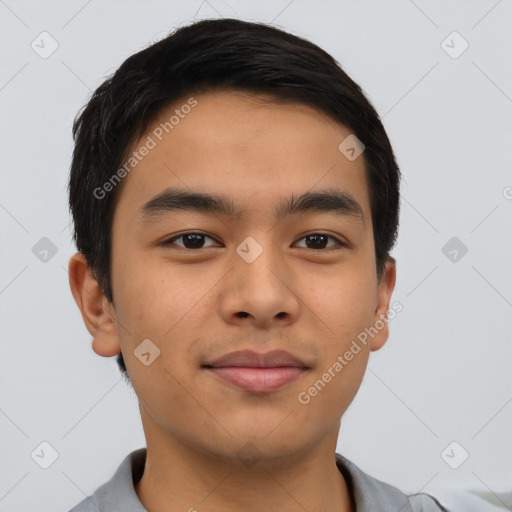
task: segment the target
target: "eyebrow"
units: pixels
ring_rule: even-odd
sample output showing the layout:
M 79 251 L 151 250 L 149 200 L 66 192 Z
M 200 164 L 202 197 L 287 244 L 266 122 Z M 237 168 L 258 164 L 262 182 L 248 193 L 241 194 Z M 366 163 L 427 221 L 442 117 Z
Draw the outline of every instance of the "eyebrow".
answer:
M 166 214 L 178 210 L 220 214 L 231 217 L 240 217 L 243 211 L 231 198 L 222 195 L 200 192 L 192 192 L 188 190 L 177 188 L 167 188 L 144 204 L 140 210 L 141 220 L 145 222 L 151 222 Z M 365 220 L 362 208 L 358 202 L 348 193 L 339 189 L 329 189 L 324 191 L 314 192 L 306 192 L 298 196 L 292 195 L 286 199 L 279 201 L 274 210 L 274 215 L 277 220 L 281 220 L 285 217 L 301 213 L 329 213 L 345 217 L 352 217 L 358 219 L 365 227 Z

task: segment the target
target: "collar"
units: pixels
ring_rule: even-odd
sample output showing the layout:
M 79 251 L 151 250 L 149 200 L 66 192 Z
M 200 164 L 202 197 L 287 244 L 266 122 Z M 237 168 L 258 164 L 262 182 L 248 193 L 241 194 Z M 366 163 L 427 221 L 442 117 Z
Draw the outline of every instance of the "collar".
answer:
M 355 508 L 355 512 L 373 512 L 377 510 L 393 512 L 441 512 L 445 510 L 431 497 L 425 494 L 419 494 L 412 496 L 407 496 L 395 487 L 380 481 L 366 474 L 353 463 L 336 452 L 336 465 L 346 480 Z M 143 474 L 147 452 L 147 448 L 140 448 L 127 455 L 120 465 L 111 479 L 96 490 L 93 495 L 85 499 L 69 512 L 96 512 L 100 511 L 117 512 L 147 512 L 139 500 L 134 488 L 134 483 L 138 482 Z

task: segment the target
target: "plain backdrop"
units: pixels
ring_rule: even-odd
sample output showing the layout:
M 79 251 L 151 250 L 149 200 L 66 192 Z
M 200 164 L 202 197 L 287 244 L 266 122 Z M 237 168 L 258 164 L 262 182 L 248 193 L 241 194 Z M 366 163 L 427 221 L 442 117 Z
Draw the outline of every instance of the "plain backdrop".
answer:
M 368 371 L 356 398 L 344 417 L 337 449 L 363 470 L 408 492 L 473 489 L 497 494 L 512 488 L 512 345 L 511 340 L 512 300 L 512 120 L 512 1 L 429 1 L 425 0 L 369 1 L 124 1 L 76 0 L 39 2 L 0 0 L 0 68 L 1 154 L 0 220 L 2 237 L 0 256 L 1 357 L 0 362 L 0 511 L 66 511 L 109 479 L 128 452 L 145 445 L 136 397 L 121 378 L 114 358 L 101 358 L 91 350 L 91 340 L 69 290 L 67 264 L 73 251 L 66 190 L 72 147 L 72 120 L 94 89 L 130 55 L 194 19 L 221 17 L 267 22 L 309 39 L 331 53 L 366 93 L 381 116 L 403 174 L 399 241 L 391 254 L 397 259 L 397 283 L 393 297 L 404 309 L 391 321 L 388 345 L 371 355 Z M 58 458 L 45 470 L 36 455 L 42 451 Z

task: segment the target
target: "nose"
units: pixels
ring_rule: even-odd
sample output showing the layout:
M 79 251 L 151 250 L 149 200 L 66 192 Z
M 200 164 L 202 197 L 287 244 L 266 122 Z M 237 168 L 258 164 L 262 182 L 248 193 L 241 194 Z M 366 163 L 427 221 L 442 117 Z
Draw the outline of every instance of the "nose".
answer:
M 220 310 L 223 317 L 226 322 L 239 325 L 250 324 L 262 328 L 270 328 L 275 324 L 281 327 L 296 321 L 299 314 L 301 302 L 293 283 L 296 287 L 298 281 L 293 269 L 286 267 L 286 263 L 279 256 L 276 251 L 269 249 L 263 251 L 255 260 L 245 259 L 236 252 L 233 257 L 233 266 L 223 282 L 223 288 L 220 298 Z

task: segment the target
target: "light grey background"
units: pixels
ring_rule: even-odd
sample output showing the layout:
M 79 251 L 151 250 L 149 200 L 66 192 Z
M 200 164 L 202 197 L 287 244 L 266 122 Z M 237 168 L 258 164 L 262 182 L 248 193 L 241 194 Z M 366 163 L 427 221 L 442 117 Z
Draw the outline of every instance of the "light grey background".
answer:
M 122 381 L 114 359 L 101 358 L 92 351 L 89 336 L 68 287 L 67 262 L 72 253 L 66 190 L 72 147 L 71 128 L 73 118 L 95 88 L 131 54 L 195 18 L 231 17 L 272 23 L 315 42 L 333 55 L 367 94 L 382 117 L 403 174 L 400 236 L 393 254 L 397 260 L 397 283 L 393 299 L 403 304 L 403 310 L 391 323 L 388 345 L 373 354 L 360 392 L 344 417 L 337 449 L 367 472 L 408 492 L 426 491 L 448 496 L 456 489 L 476 489 L 492 494 L 512 490 L 512 347 L 510 330 L 512 315 L 512 123 L 512 1 L 266 1 L 52 1 L 0 1 L 0 37 L 2 66 L 0 70 L 1 148 L 0 218 L 2 238 L 0 257 L 1 356 L 0 363 L 0 512 L 67 510 L 110 478 L 128 452 L 145 445 L 135 394 Z M 455 440 L 470 456 L 458 469 L 452 469 L 440 455 Z M 42 469 L 30 455 L 45 440 L 59 453 L 49 469 Z M 59 43 L 56 51 L 44 60 L 32 48 L 46 31 Z M 58 250 L 45 264 L 31 250 L 43 237 L 49 238 Z M 455 236 L 469 249 L 454 263 L 441 250 Z M 462 454 L 459 447 L 449 452 L 452 462 Z M 456 58 L 465 41 L 470 46 Z

